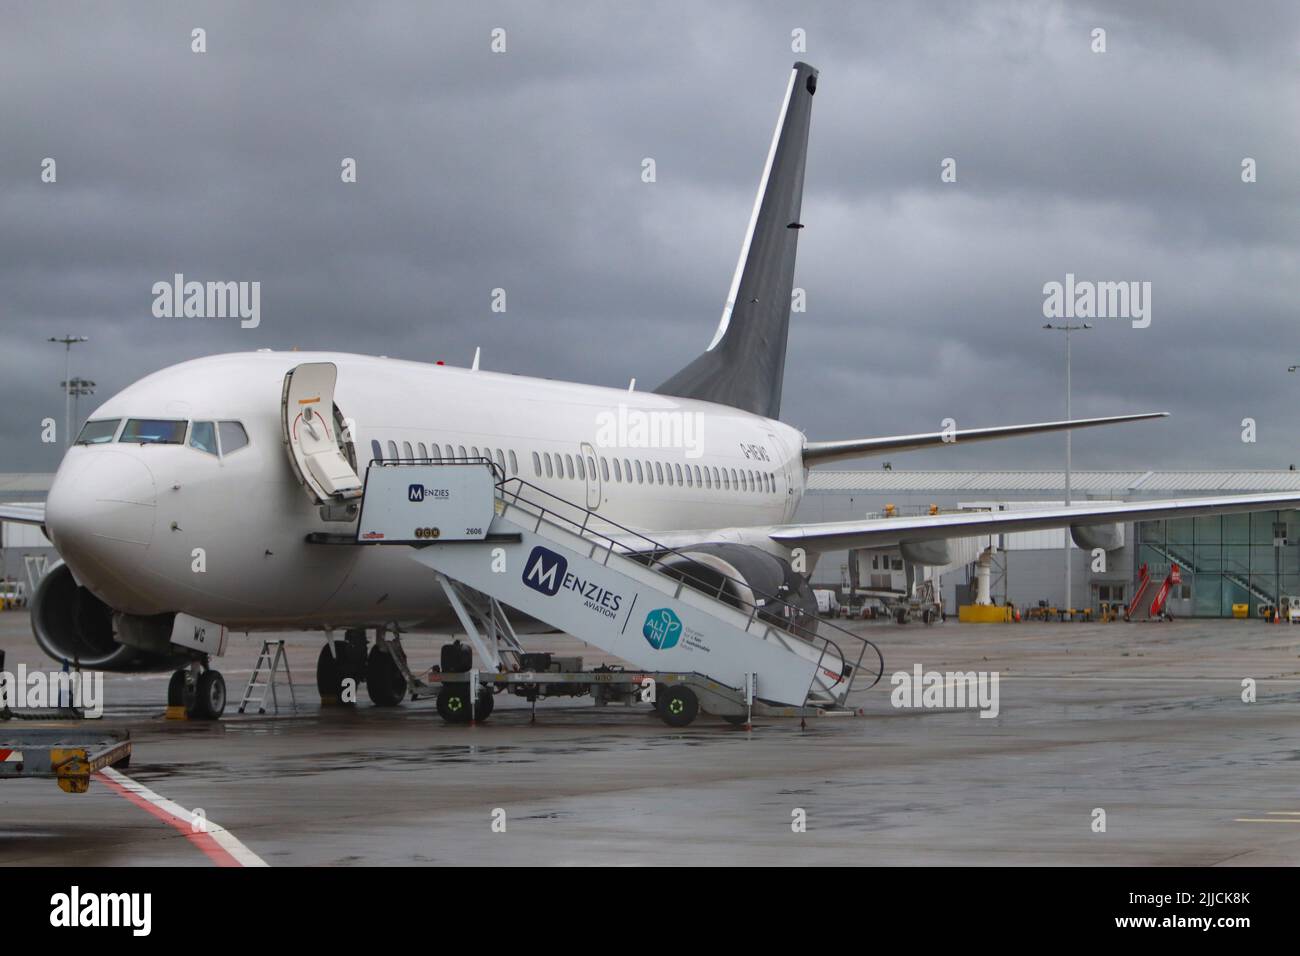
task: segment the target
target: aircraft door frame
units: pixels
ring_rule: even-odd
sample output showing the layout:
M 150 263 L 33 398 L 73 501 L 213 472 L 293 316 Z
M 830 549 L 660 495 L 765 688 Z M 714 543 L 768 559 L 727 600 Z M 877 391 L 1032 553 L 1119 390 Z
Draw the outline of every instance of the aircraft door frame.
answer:
M 602 501 L 602 481 L 598 470 L 599 466 L 599 458 L 592 444 L 584 441 L 580 446 L 580 453 L 586 460 L 586 508 L 591 511 L 598 510 Z

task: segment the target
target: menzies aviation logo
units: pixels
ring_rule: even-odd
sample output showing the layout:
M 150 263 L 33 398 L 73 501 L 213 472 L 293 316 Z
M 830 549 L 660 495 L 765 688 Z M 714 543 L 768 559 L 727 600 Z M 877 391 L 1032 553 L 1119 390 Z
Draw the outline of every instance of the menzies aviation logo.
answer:
M 524 566 L 523 583 L 533 589 L 549 596 L 557 594 L 567 574 L 568 563 L 565 557 L 542 546 L 535 546 Z
M 569 563 L 564 556 L 541 546 L 535 546 L 525 564 L 522 579 L 525 585 L 547 596 L 556 596 L 562 589 L 571 592 L 581 601 L 584 608 L 594 611 L 611 620 L 616 619 L 623 601 L 623 596 L 605 587 L 598 581 L 581 577 L 569 570 Z
M 671 608 L 660 608 L 648 613 L 643 626 L 643 634 L 651 646 L 658 650 L 666 650 L 676 646 L 682 631 L 682 622 Z
M 408 487 L 408 500 L 412 502 L 422 502 L 424 499 L 425 489 L 422 484 L 410 484 Z

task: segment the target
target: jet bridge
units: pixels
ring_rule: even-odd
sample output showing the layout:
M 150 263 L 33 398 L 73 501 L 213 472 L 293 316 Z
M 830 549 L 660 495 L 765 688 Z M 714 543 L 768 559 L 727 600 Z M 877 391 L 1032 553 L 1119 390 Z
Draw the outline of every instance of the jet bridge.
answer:
M 668 724 L 688 724 L 701 709 L 737 723 L 748 721 L 753 713 L 796 716 L 848 711 L 846 704 L 870 650 L 870 687 L 880 679 L 884 661 L 871 641 L 823 622 L 805 627 L 799 610 L 775 598 L 756 596 L 750 604 L 733 594 L 751 592 L 728 581 L 704 583 L 659 569 L 676 551 L 518 478 L 507 479 L 487 458 L 373 462 L 367 472 L 356 539 L 360 544 L 409 546 L 414 560 L 429 568 L 460 620 L 484 670 L 454 666 L 437 675 L 440 713 L 448 720 L 472 719 L 491 709 L 491 689 L 505 689 L 535 701 L 556 685 L 585 688 L 600 700 L 650 700 Z M 507 605 L 617 657 L 637 671 L 554 669 L 544 656 L 525 653 L 500 606 Z M 385 642 L 418 697 L 430 687 L 410 675 L 399 644 Z

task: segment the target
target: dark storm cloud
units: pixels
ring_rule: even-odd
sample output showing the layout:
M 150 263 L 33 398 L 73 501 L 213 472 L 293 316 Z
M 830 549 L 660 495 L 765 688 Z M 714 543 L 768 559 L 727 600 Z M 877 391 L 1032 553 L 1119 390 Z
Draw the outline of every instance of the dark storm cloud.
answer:
M 44 339 L 68 331 L 93 337 L 75 351 L 74 373 L 97 380 L 101 399 L 159 366 L 210 352 L 269 347 L 333 348 L 466 364 L 479 344 L 488 368 L 616 385 L 654 386 L 706 345 L 721 309 L 790 63 L 803 57 L 823 71 L 814 112 L 797 283 L 808 290 L 809 312 L 794 316 L 784 417 L 819 438 L 937 429 L 945 416 L 969 426 L 1057 417 L 1063 410 L 1061 336 L 1041 330 L 1042 283 L 1065 278 L 1151 281 L 1154 322 L 1144 331 L 1110 319 L 1075 340 L 1075 414 L 1170 409 L 1172 420 L 1076 436 L 1076 467 L 1282 467 L 1296 459 L 1297 337 L 1297 11 L 1290 3 L 872 4 L 509 4 L 5 5 L 0 8 L 0 283 L 4 313 L 3 470 L 53 469 L 58 451 L 38 443 L 40 419 L 62 417 L 62 354 Z M 152 317 L 150 286 L 178 271 L 190 278 L 262 281 L 262 325 Z M 895 467 L 1052 467 L 1060 463 L 1060 438 L 896 456 Z M 342 157 L 358 159 L 359 183 L 339 182 Z M 1238 441 L 1245 416 L 1259 420 L 1259 444 Z M 58 184 L 38 181 L 44 156 L 58 160 Z M 940 160 L 957 159 L 958 183 L 939 183 Z M 508 53 L 489 52 L 491 28 L 507 29 Z M 191 28 L 207 29 L 208 53 L 190 53 Z M 1240 183 L 1240 161 L 1258 160 L 1259 183 Z M 489 312 L 492 288 L 507 289 L 509 312 Z M 1089 51 L 1092 28 L 1107 29 L 1108 53 Z M 790 31 L 807 30 L 808 53 L 791 53 Z M 640 182 L 642 158 L 656 159 L 658 182 Z

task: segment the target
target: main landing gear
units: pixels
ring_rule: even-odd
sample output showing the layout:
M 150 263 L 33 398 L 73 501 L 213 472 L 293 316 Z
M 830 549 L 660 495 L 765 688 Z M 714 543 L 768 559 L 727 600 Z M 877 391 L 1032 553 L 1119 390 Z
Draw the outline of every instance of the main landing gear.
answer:
M 205 662 L 196 661 L 188 668 L 183 668 L 174 672 L 169 682 L 167 698 L 168 707 L 182 707 L 187 717 L 197 720 L 215 720 L 220 718 L 226 706 L 227 698 L 226 684 L 220 672 L 213 669 Z
M 344 631 L 344 639 L 326 643 L 322 648 L 317 663 L 317 684 L 322 703 L 351 705 L 357 703 L 360 684 L 365 684 L 370 699 L 376 706 L 391 707 L 400 705 L 408 693 L 408 683 L 401 667 L 397 662 L 392 644 L 384 640 L 382 630 L 378 633 L 376 643 L 368 651 L 366 629 L 355 628 Z

